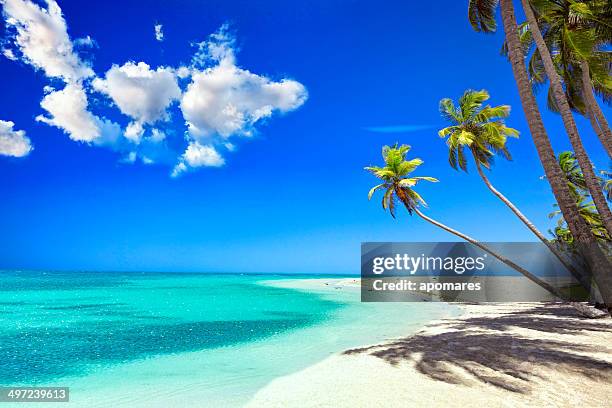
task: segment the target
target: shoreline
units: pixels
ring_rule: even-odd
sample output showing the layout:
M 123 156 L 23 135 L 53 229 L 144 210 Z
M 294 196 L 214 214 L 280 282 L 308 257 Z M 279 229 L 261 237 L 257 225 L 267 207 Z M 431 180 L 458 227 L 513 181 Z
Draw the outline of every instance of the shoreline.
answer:
M 462 315 L 433 320 L 415 332 L 405 331 L 403 337 L 339 352 L 299 372 L 275 379 L 259 390 L 246 407 L 378 407 L 430 406 L 545 407 L 605 406 L 612 398 L 612 318 L 586 319 L 579 317 L 571 307 L 560 304 L 532 302 L 522 303 L 456 304 L 462 309 Z M 334 282 L 339 287 L 360 286 L 358 282 Z
M 57 403 L 58 406 L 86 406 L 91 408 L 109 406 L 136 408 L 140 407 L 199 406 L 205 405 L 234 407 L 243 406 L 272 380 L 296 373 L 345 349 L 399 338 L 409 329 L 415 332 L 437 317 L 449 316 L 457 310 L 441 304 L 425 303 L 423 308 L 415 308 L 413 304 L 405 303 L 400 305 L 365 303 L 359 301 L 360 288 L 358 278 L 325 277 L 321 278 L 269 279 L 248 280 L 248 285 L 262 285 L 293 290 L 268 290 L 270 298 L 259 298 L 262 304 L 258 306 L 266 318 L 281 320 L 312 315 L 317 317 L 311 324 L 292 330 L 280 331 L 259 339 L 210 348 L 158 355 L 102 366 L 87 373 L 64 376 L 45 385 L 52 386 L 71 386 L 70 403 Z M 306 293 L 310 294 L 308 304 L 319 305 L 325 313 L 315 315 L 311 309 L 301 309 L 291 303 L 303 298 Z M 277 295 L 285 302 L 290 302 L 284 308 L 293 312 L 284 314 L 275 314 L 271 311 Z M 398 312 L 404 317 L 401 328 L 396 323 Z M 155 281 L 155 285 L 169 285 Z
M 410 302 L 357 302 L 366 307 L 379 309 L 386 308 L 388 313 L 395 313 L 405 308 L 411 311 L 413 305 L 420 305 L 424 308 L 430 309 L 440 316 L 428 318 L 414 322 L 406 320 L 404 326 L 399 328 L 395 327 L 388 335 L 382 335 L 380 331 L 376 336 L 379 340 L 366 341 L 367 345 L 372 345 L 401 338 L 409 334 L 417 333 L 428 325 L 443 319 L 459 316 L 464 313 L 463 309 L 455 304 L 442 301 L 431 302 L 426 296 L 422 296 L 418 293 L 413 293 L 414 298 L 420 297 L 420 301 Z M 347 293 L 352 292 L 352 296 L 360 296 L 361 282 L 359 277 L 353 278 L 322 278 L 263 280 L 258 283 L 269 286 L 313 293 L 332 301 L 339 301 L 343 290 Z M 336 350 L 335 353 L 339 353 L 344 350 Z M 370 329 L 373 327 L 364 327 L 363 329 Z

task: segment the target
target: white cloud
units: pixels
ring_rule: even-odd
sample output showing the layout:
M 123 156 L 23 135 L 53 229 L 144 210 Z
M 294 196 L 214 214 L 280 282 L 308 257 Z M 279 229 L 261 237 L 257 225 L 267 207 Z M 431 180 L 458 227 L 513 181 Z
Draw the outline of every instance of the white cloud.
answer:
M 121 162 L 125 164 L 132 164 L 136 163 L 139 159 L 143 164 L 148 165 L 155 163 L 155 161 L 150 158 L 146 156 L 144 156 L 135 151 L 132 151 L 122 158 Z
M 207 167 L 219 167 L 225 165 L 225 160 L 212 145 L 203 145 L 196 141 L 192 141 L 188 146 L 181 158 L 181 161 L 173 168 L 172 176 L 175 177 L 188 170 L 188 168 Z
M 157 143 L 163 141 L 166 137 L 165 133 L 160 130 L 156 128 L 153 128 L 151 132 L 150 140 L 155 143 Z
M 121 134 L 119 125 L 106 119 L 97 117 L 88 111 L 88 102 L 83 79 L 93 76 L 95 72 L 74 52 L 74 46 L 67 33 L 67 26 L 59 6 L 55 0 L 46 0 L 47 5 L 46 9 L 29 0 L 0 0 L 7 26 L 15 29 L 14 45 L 20 53 L 20 58 L 37 69 L 42 69 L 47 77 L 63 79 L 67 84 L 63 90 L 56 90 L 48 85 L 44 87 L 45 96 L 41 102 L 41 107 L 48 112 L 48 116 L 38 115 L 36 120 L 61 129 L 74 141 L 91 142 L 96 145 L 115 145 Z M 75 45 L 93 47 L 97 43 L 89 36 L 74 41 Z M 4 56 L 17 58 L 12 50 L 3 50 Z
M 183 156 L 186 163 L 192 167 L 208 166 L 215 167 L 221 166 L 224 164 L 224 160 L 213 146 L 206 145 L 202 145 L 197 142 L 191 142 L 189 145 Z
M 303 84 L 288 78 L 273 80 L 236 66 L 234 37 L 228 33 L 227 25 L 201 43 L 189 66 L 179 65 L 154 69 L 144 62 L 128 62 L 122 65 L 114 64 L 102 77 L 96 77 L 91 67 L 79 57 L 75 50 L 98 45 L 89 35 L 72 41 L 60 8 L 55 0 L 0 0 L 11 42 L 0 50 L 7 59 L 21 60 L 42 71 L 48 78 L 61 78 L 66 84 L 62 90 L 53 83 L 44 87 L 45 94 L 40 104 L 45 113 L 36 117 L 36 120 L 60 129 L 73 140 L 99 146 L 108 146 L 125 156 L 124 162 L 177 163 L 176 141 L 163 141 L 182 133 L 170 130 L 166 136 L 167 124 L 158 124 L 171 120 L 170 109 L 177 100 L 188 130 L 185 134 L 187 149 L 178 157 L 178 164 L 176 164 L 171 175 L 177 176 L 183 172 L 199 167 L 218 167 L 226 163 L 221 151 L 226 153 L 236 149 L 230 138 L 235 136 L 250 136 L 256 131 L 256 125 L 275 113 L 284 113 L 299 108 L 307 98 L 307 92 Z M 103 117 L 96 116 L 89 108 L 88 93 L 93 89 L 107 96 L 130 121 L 122 126 Z M 2 133 L 1 154 L 26 155 L 32 148 L 24 131 Z M 156 40 L 164 41 L 163 25 L 154 25 Z
M 137 143 L 140 139 L 144 130 L 143 124 L 152 124 L 161 120 L 167 120 L 169 116 L 167 110 L 174 100 L 179 100 L 181 93 L 174 71 L 170 68 L 160 67 L 155 70 L 151 69 L 146 63 L 142 62 L 137 63 L 129 62 L 121 66 L 114 65 L 106 72 L 105 79 L 97 78 L 92 82 L 95 89 L 109 96 L 122 112 L 134 120 L 126 130 L 126 137 Z
M 87 110 L 88 104 L 86 94 L 81 85 L 77 84 L 68 84 L 63 90 L 49 92 L 41 102 L 41 107 L 49 113 L 50 117 L 39 115 L 36 120 L 62 129 L 69 135 L 72 140 L 79 141 L 90 142 L 100 136 L 100 131 L 97 125 L 94 115 Z
M 171 173 L 171 177 L 175 178 L 187 171 L 187 167 L 184 162 L 179 162 L 173 169 Z
M 67 27 L 60 8 L 55 0 L 47 0 L 47 9 L 43 8 L 29 0 L 1 0 L 3 7 L 6 24 L 16 30 L 16 35 L 14 39 L 15 44 L 21 52 L 24 61 L 39 69 L 43 70 L 48 77 L 61 78 L 69 82 L 92 76 L 94 74 L 90 67 L 83 62 L 73 50 L 73 45 L 67 33 Z
M 203 63 L 206 58 L 215 65 L 201 70 L 193 69 L 192 80 L 182 98 L 180 106 L 187 123 L 189 134 L 196 139 L 208 136 L 218 135 L 225 139 L 233 135 L 251 135 L 256 122 L 271 116 L 275 111 L 286 112 L 296 109 L 304 103 L 307 98 L 307 91 L 301 83 L 286 78 L 276 82 L 236 66 L 233 48 L 234 39 L 223 28 L 210 38 L 208 42 L 199 44 L 200 51 L 194 60 L 197 65 Z
M 66 85 L 64 89 L 48 93 L 41 102 L 41 107 L 47 111 L 49 116 L 38 115 L 36 120 L 61 129 L 74 141 L 89 142 L 96 142 L 96 144 L 110 144 L 115 141 L 120 131 L 117 124 L 99 118 L 88 111 L 88 104 L 87 97 L 82 85 L 75 83 Z
M 163 26 L 162 24 L 156 24 L 154 27 L 156 41 L 162 42 L 164 39 Z
M 96 42 L 91 36 L 87 35 L 87 36 L 80 38 L 76 39 L 74 42 L 75 45 L 85 47 L 97 47 L 97 43 Z
M 192 65 L 200 67 L 205 66 L 211 61 L 218 62 L 224 60 L 228 60 L 235 61 L 235 45 L 236 41 L 234 36 L 230 33 L 228 24 L 223 24 L 218 31 L 210 35 L 208 39 L 202 42 L 192 44 L 198 47 L 198 50 L 192 58 Z
M 253 134 L 256 123 L 271 116 L 275 112 L 288 112 L 301 106 L 307 98 L 307 91 L 301 83 L 290 79 L 273 80 L 238 67 L 235 56 L 235 38 L 228 33 L 228 28 L 225 24 L 219 31 L 211 35 L 208 40 L 198 44 L 198 51 L 192 60 L 191 81 L 181 99 L 180 107 L 187 125 L 190 144 L 171 174 L 175 177 L 191 168 L 205 166 L 220 166 L 224 164 L 224 160 L 220 153 L 213 147 L 213 143 L 224 145 L 228 151 L 233 151 L 236 147 L 227 140 L 233 136 L 249 136 Z
M 130 151 L 122 160 L 122 162 L 127 164 L 131 164 L 135 163 L 138 157 L 137 152 L 133 151 Z
M 32 149 L 30 140 L 26 135 L 24 130 L 13 130 L 14 123 L 10 121 L 6 121 L 0 120 L 0 155 L 16 157 L 23 157 L 29 154 Z
M 138 122 L 132 122 L 128 124 L 125 130 L 124 135 L 127 139 L 137 144 L 140 143 L 144 130 L 142 123 Z
M 182 66 L 176 70 L 176 73 L 177 77 L 182 79 L 185 78 L 189 77 L 191 75 L 191 71 L 188 67 Z
M 17 58 L 14 54 L 14 52 L 10 49 L 6 48 L 2 50 L 3 55 L 8 59 L 16 62 Z

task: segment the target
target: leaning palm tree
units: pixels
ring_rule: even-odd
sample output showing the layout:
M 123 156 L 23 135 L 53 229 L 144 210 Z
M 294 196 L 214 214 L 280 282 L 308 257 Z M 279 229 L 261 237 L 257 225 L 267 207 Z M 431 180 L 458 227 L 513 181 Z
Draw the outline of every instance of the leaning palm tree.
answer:
M 559 250 L 512 202 L 493 186 L 483 170 L 483 167 L 490 170 L 496 153 L 500 154 L 510 161 L 511 155 L 506 146 L 507 137 L 518 137 L 519 133 L 516 129 L 505 126 L 504 119 L 510 115 L 510 106 L 502 105 L 493 107 L 489 105 L 483 107 L 483 103 L 489 99 L 489 95 L 487 91 L 466 90 L 459 100 L 457 107 L 450 98 L 441 99 L 440 104 L 440 111 L 442 115 L 452 125 L 442 129 L 437 133 L 440 137 L 445 138 L 449 151 L 449 163 L 455 170 L 460 169 L 467 172 L 467 164 L 466 151 L 473 157 L 477 171 L 489 190 L 507 206 L 534 235 L 543 242 L 565 267 L 569 271 L 581 282 L 584 278 L 571 264 Z
M 568 136 L 585 179 L 590 194 L 597 209 L 601 216 L 604 227 L 612 234 L 612 212 L 608 206 L 605 198 L 599 184 L 598 179 L 594 172 L 592 163 L 582 143 L 562 82 L 561 78 L 556 69 L 553 59 L 540 30 L 536 17 L 531 5 L 528 0 L 521 0 L 533 40 L 541 57 L 544 70 L 549 79 L 550 85 L 556 106 L 557 106 L 566 130 Z
M 570 231 L 573 235 L 581 252 L 586 258 L 601 289 L 603 297 L 607 305 L 612 309 L 612 274 L 610 270 L 610 263 L 598 246 L 598 242 L 579 212 L 575 202 L 572 198 L 566 181 L 556 158 L 549 138 L 545 129 L 539 109 L 529 81 L 524 59 L 524 55 L 514 10 L 513 0 L 468 0 L 468 17 L 472 26 L 476 31 L 488 33 L 495 32 L 497 27 L 497 22 L 495 16 L 497 6 L 500 5 L 505 37 L 508 48 L 508 55 L 532 138 L 552 191 Z
M 612 82 L 609 77 L 612 61 L 610 52 L 606 49 L 612 40 L 612 8 L 608 0 L 589 0 L 585 1 L 563 0 L 530 0 L 545 42 L 550 51 L 557 70 L 562 80 L 570 106 L 588 118 L 594 130 L 610 157 L 612 157 L 612 131 L 594 95 L 594 91 L 607 103 L 612 102 Z M 532 81 L 538 85 L 545 84 L 547 77 L 539 50 L 535 49 L 531 56 L 529 64 Z M 521 28 L 521 37 L 524 41 L 524 47 L 526 54 L 533 48 L 534 42 L 528 23 L 522 23 Z M 558 110 L 551 88 L 549 88 L 549 107 L 554 110 Z
M 563 82 L 565 94 L 571 109 L 587 118 L 608 155 L 612 159 L 612 134 L 608 123 L 594 95 L 594 91 L 607 103 L 612 102 L 612 81 L 610 81 L 610 68 L 612 64 L 612 56 L 609 51 L 601 50 L 596 29 L 587 29 L 577 32 L 572 7 L 567 7 L 568 1 L 564 0 L 565 7 L 560 3 L 551 11 L 547 8 L 546 14 L 538 13 L 538 22 L 543 29 L 542 34 L 546 44 L 551 51 L 551 55 L 556 68 Z M 527 21 L 519 25 L 519 33 L 525 56 L 530 58 L 527 64 L 529 77 L 535 93 L 549 81 L 538 49 L 533 50 L 534 42 Z M 547 97 L 548 109 L 559 114 L 559 109 L 555 100 L 553 90 L 549 86 Z M 502 45 L 502 54 L 507 56 L 507 44 Z M 539 3 L 550 3 L 544 0 Z
M 384 167 L 371 166 L 364 168 L 384 182 L 375 186 L 369 191 L 368 198 L 369 200 L 377 190 L 384 190 L 382 205 L 385 210 L 389 210 L 391 216 L 395 219 L 396 213 L 397 199 L 402 203 L 410 215 L 414 213 L 426 221 L 472 244 L 493 256 L 500 261 L 522 274 L 535 283 L 561 299 L 568 300 L 566 296 L 561 293 L 555 288 L 507 258 L 493 251 L 489 248 L 471 237 L 441 223 L 427 216 L 419 208 L 426 206 L 426 201 L 413 189 L 420 181 L 439 182 L 434 177 L 414 177 L 409 175 L 424 162 L 417 158 L 410 160 L 406 160 L 406 155 L 410 149 L 409 145 L 396 146 L 384 146 L 382 150 L 383 159 L 385 163 Z
M 561 0 L 530 0 L 531 5 L 534 10 L 544 42 L 549 50 L 556 69 L 563 82 L 565 92 L 570 108 L 586 116 L 609 156 L 612 157 L 612 131 L 594 95 L 596 93 L 607 103 L 612 102 L 612 82 L 609 77 L 612 64 L 612 55 L 607 49 L 612 41 L 612 8 L 607 0 L 589 0 L 585 1 Z M 531 55 L 528 65 L 530 77 L 535 89 L 545 84 L 548 80 L 541 54 L 537 48 L 531 52 L 535 44 L 528 21 L 518 26 L 525 56 Z M 548 105 L 551 110 L 559 112 L 552 87 L 548 89 Z M 507 54 L 507 45 L 503 44 L 502 53 Z

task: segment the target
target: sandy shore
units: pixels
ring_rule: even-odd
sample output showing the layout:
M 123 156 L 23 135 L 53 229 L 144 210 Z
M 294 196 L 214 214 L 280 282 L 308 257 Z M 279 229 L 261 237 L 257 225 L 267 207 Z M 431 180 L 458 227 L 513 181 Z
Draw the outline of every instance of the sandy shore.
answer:
M 331 356 L 325 360 L 302 371 L 273 381 L 257 393 L 249 403 L 249 407 L 528 407 L 606 407 L 612 400 L 612 318 L 587 320 L 579 317 L 571 307 L 555 304 L 533 303 L 504 304 L 460 305 L 464 312 L 461 316 L 432 322 L 416 334 L 381 344 L 348 350 Z M 341 280 L 330 283 L 338 287 L 355 285 L 355 281 Z

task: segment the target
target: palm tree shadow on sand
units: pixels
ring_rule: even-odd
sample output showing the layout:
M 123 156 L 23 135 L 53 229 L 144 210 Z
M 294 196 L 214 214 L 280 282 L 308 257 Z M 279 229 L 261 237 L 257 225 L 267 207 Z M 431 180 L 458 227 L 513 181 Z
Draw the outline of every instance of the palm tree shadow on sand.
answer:
M 413 363 L 419 372 L 435 380 L 468 386 L 476 382 L 486 383 L 515 393 L 529 393 L 534 379 L 546 380 L 539 372 L 541 368 L 560 370 L 606 382 L 612 381 L 612 364 L 585 354 L 592 353 L 609 353 L 610 350 L 583 342 L 570 342 L 554 339 L 547 339 L 545 333 L 552 334 L 574 335 L 610 332 L 612 328 L 609 319 L 596 321 L 581 319 L 571 307 L 543 305 L 507 313 L 493 317 L 476 316 L 444 321 L 443 326 L 444 332 L 431 334 L 427 331 L 386 344 L 348 350 L 343 354 L 352 355 L 364 353 L 382 359 L 393 366 L 403 363 Z

